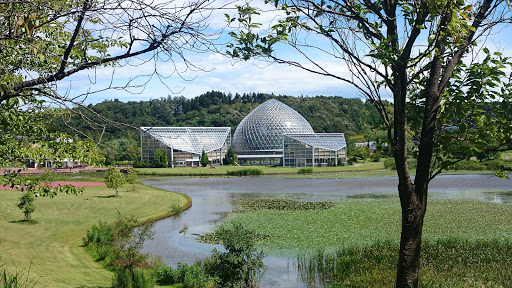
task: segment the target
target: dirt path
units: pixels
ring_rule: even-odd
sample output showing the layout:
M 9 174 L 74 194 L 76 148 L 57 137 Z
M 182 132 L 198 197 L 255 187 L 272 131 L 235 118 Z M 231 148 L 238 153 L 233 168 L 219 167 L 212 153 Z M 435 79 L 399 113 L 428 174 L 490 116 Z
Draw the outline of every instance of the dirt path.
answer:
M 56 182 L 52 182 L 49 184 L 53 187 L 61 186 L 70 184 L 71 185 L 75 187 L 86 187 L 101 186 L 105 186 L 105 183 L 97 182 L 85 182 L 65 181 L 54 181 Z M 0 186 L 0 190 L 13 190 L 15 189 L 11 189 L 7 186 Z

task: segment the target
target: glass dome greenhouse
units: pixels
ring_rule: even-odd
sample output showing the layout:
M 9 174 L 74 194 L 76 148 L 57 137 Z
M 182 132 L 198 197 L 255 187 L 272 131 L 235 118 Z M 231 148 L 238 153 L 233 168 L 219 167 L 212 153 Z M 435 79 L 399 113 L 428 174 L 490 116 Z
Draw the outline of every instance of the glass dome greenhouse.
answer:
M 283 135 L 288 134 L 310 134 L 314 133 L 313 129 L 305 118 L 292 108 L 281 102 L 274 99 L 270 99 L 259 106 L 247 115 L 240 123 L 234 132 L 232 144 L 233 148 L 237 154 L 268 154 L 282 154 L 283 144 Z

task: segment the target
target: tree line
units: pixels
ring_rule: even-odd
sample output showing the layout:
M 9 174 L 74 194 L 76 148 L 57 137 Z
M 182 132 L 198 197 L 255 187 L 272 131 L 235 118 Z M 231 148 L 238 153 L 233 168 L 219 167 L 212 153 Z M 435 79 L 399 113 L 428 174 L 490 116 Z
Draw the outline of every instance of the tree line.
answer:
M 382 121 L 376 109 L 369 103 L 357 98 L 345 98 L 338 96 L 297 97 L 262 93 L 254 93 L 234 94 L 215 91 L 211 91 L 193 98 L 177 97 L 170 96 L 146 101 L 136 101 L 124 102 L 117 100 L 107 100 L 97 104 L 74 108 L 71 113 L 58 119 L 58 126 L 69 134 L 81 137 L 87 137 L 100 142 L 107 162 L 122 161 L 132 161 L 140 157 L 140 135 L 138 130 L 133 128 L 149 126 L 197 127 L 201 126 L 212 127 L 231 127 L 233 133 L 237 126 L 244 117 L 260 104 L 272 98 L 279 100 L 294 109 L 308 120 L 315 132 L 320 133 L 343 133 L 347 136 L 364 135 L 370 139 L 382 125 Z M 102 117 L 109 118 L 109 122 L 102 121 Z

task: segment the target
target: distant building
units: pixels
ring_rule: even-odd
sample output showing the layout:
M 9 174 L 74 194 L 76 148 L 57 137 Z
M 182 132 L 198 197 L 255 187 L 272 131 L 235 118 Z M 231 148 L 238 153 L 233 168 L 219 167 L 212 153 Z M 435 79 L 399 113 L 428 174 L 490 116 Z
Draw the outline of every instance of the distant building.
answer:
M 231 144 L 231 127 L 141 127 L 141 161 L 147 160 L 153 162 L 156 149 L 167 152 L 168 166 L 172 167 L 177 166 L 199 166 L 199 163 L 203 149 L 207 153 L 210 164 L 221 164 L 224 157 Z
M 299 167 L 310 166 L 316 166 L 321 165 L 325 166 L 329 164 L 334 165 L 338 165 L 340 162 L 344 164 L 346 163 L 346 144 L 344 136 L 342 133 L 319 133 L 315 134 L 285 134 L 283 138 L 284 153 L 283 160 L 283 166 L 295 166 Z
M 234 132 L 232 144 L 229 127 L 141 127 L 141 160 L 153 161 L 156 150 L 167 151 L 169 166 L 198 166 L 202 150 L 206 151 L 211 164 L 221 164 L 224 157 L 231 144 L 238 157 L 239 164 L 256 165 L 302 166 L 319 166 L 336 165 L 340 163 L 346 163 L 346 145 L 344 133 L 324 133 L 316 134 L 306 119 L 290 107 L 274 99 L 270 99 L 251 111 L 240 123 Z
M 343 133 L 330 133 L 315 134 L 311 126 L 305 118 L 289 106 L 275 99 L 270 99 L 251 111 L 238 125 L 233 136 L 233 147 L 238 156 L 239 164 L 268 165 L 293 166 L 308 166 L 346 163 L 346 145 Z
M 378 145 L 377 142 L 373 141 L 369 141 L 367 142 L 356 142 L 355 145 L 356 147 L 360 147 L 367 146 L 369 149 L 371 153 L 373 153 L 377 152 Z M 382 148 L 383 147 L 387 147 L 387 143 L 381 143 Z

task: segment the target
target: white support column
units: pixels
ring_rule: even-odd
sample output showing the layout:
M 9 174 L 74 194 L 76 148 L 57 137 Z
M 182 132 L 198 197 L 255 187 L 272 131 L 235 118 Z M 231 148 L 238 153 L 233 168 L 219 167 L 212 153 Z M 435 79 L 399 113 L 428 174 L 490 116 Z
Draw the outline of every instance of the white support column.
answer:
M 173 149 L 171 146 L 171 168 L 175 168 L 174 165 L 174 160 Z
M 314 159 L 315 161 L 314 146 L 312 146 L 312 147 L 312 167 L 315 167 L 315 162 Z
M 143 158 L 143 147 L 142 149 L 143 145 L 143 132 L 141 128 L 140 140 L 141 139 L 140 143 L 141 147 L 141 151 L 140 160 L 142 164 Z

